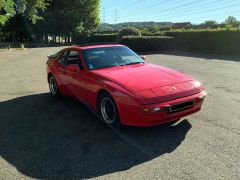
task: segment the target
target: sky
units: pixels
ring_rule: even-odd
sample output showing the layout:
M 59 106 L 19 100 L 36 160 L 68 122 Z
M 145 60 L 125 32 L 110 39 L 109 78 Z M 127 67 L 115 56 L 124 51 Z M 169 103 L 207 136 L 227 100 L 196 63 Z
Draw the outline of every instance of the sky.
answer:
M 194 24 L 198 24 L 203 22 L 207 20 L 215 20 L 218 22 L 222 22 L 230 15 L 235 17 L 240 21 L 240 0 L 101 0 L 101 23 L 108 23 L 112 24 L 124 22 L 140 22 L 144 21 L 167 22 L 190 22 Z

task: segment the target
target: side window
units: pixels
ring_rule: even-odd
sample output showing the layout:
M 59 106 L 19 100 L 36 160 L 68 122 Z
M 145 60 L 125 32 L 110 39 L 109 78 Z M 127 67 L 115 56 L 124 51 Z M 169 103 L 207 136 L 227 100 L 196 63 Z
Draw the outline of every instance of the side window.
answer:
M 70 51 L 67 61 L 67 64 L 78 64 L 79 57 L 79 53 L 75 51 Z
M 81 70 L 82 69 L 83 69 L 82 63 L 80 59 L 79 52 L 75 51 L 70 51 L 67 59 L 67 64 L 78 64 Z
M 66 59 L 68 52 L 69 51 L 64 51 L 66 52 L 63 52 L 59 59 L 59 63 L 63 65 L 66 65 Z

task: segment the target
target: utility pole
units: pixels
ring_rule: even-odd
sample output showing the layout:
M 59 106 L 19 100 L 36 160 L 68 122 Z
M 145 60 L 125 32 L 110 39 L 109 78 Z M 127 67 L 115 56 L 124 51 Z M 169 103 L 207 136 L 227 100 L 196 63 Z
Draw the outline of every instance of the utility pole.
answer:
M 106 11 L 105 13 L 106 9 L 104 6 L 103 11 L 103 23 L 104 25 L 106 21 L 104 20 L 106 20 L 105 17 Z
M 118 21 L 118 9 L 115 9 L 114 18 L 114 29 Z
M 103 7 L 103 16 L 101 17 L 103 17 L 102 21 L 103 27 L 103 31 L 105 31 L 105 27 L 106 19 L 105 20 L 106 16 L 106 9 L 107 8 Z
M 116 9 L 115 8 L 114 19 L 114 24 L 117 24 L 117 20 L 118 16 L 117 18 L 118 14 L 118 10 Z

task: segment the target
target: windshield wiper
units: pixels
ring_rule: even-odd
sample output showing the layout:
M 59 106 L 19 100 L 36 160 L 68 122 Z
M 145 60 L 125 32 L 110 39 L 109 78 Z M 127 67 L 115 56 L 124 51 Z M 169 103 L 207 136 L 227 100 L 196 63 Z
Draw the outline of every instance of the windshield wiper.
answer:
M 145 62 L 132 62 L 130 63 L 125 64 L 122 66 L 131 65 L 143 63 Z
M 95 70 L 105 68 L 116 67 L 118 65 L 105 65 L 107 66 L 103 66 L 93 69 Z

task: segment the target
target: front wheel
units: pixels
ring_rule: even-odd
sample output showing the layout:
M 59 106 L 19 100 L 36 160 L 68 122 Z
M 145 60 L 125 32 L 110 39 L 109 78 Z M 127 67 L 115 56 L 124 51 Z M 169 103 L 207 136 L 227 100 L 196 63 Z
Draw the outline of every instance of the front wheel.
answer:
M 120 127 L 121 125 L 120 121 L 119 120 L 119 116 L 118 109 L 112 97 L 107 93 L 104 93 L 100 95 L 98 104 L 99 112 L 105 123 L 108 125 L 116 127 Z

